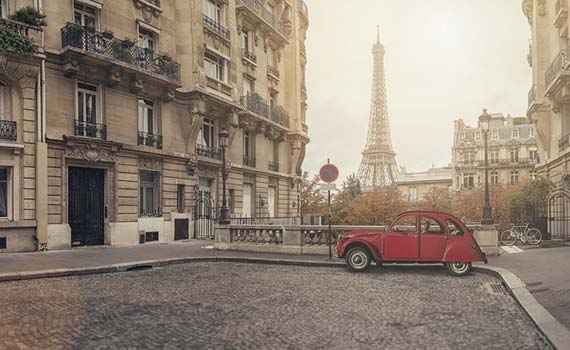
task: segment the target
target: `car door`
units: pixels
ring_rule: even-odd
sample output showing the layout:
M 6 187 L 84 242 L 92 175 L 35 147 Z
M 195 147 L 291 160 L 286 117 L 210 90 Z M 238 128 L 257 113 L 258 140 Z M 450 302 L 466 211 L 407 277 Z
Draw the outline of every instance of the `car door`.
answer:
M 383 259 L 387 261 L 402 261 L 417 260 L 419 257 L 418 226 L 418 217 L 414 214 L 401 216 L 390 228 L 385 235 L 383 247 Z
M 440 221 L 433 217 L 427 216 L 420 216 L 420 244 L 419 242 L 420 249 L 420 260 L 425 261 L 441 261 L 443 257 L 448 239 L 447 233 L 444 226 Z

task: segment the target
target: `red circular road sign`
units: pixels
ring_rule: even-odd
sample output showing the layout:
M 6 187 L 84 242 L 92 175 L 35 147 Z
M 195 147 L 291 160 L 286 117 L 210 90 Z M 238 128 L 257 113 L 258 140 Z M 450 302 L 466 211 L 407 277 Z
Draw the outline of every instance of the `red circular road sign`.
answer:
M 331 183 L 335 181 L 336 181 L 339 175 L 339 171 L 338 169 L 335 165 L 331 164 L 324 164 L 320 169 L 319 175 L 321 180 L 327 183 Z

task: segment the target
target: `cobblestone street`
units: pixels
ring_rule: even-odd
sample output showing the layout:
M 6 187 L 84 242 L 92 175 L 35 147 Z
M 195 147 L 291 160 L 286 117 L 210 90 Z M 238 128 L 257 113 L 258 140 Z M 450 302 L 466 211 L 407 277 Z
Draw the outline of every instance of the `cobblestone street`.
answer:
M 366 274 L 351 274 L 340 268 L 318 268 L 229 263 L 209 263 L 203 262 L 135 272 L 0 283 L 0 349 L 262 349 L 546 349 L 550 348 L 523 311 L 509 295 L 493 292 L 489 285 L 499 281 L 481 273 L 463 278 L 450 277 L 442 268 L 434 267 L 411 268 L 401 267 L 374 268 Z

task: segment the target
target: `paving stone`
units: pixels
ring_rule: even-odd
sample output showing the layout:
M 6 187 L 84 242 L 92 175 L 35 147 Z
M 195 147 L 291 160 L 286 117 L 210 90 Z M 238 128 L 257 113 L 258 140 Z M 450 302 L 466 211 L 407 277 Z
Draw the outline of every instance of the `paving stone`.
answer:
M 0 349 L 288 349 L 551 349 L 549 345 L 511 295 L 493 293 L 488 284 L 500 281 L 489 275 L 476 273 L 460 278 L 449 276 L 441 267 L 397 267 L 375 268 L 364 274 L 349 273 L 343 268 L 288 266 L 217 262 L 200 262 L 142 271 L 0 283 Z

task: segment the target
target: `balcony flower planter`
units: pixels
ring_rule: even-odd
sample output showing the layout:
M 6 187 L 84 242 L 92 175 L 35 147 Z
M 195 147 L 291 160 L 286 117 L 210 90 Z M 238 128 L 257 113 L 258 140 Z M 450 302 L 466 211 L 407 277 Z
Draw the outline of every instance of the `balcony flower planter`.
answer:
M 131 48 L 135 45 L 134 41 L 128 40 L 130 39 L 126 39 L 122 41 L 121 42 L 121 46 L 124 48 Z
M 101 33 L 103 38 L 106 38 L 104 39 L 110 40 L 114 38 L 114 34 L 113 32 L 109 30 L 105 30 L 105 31 Z

